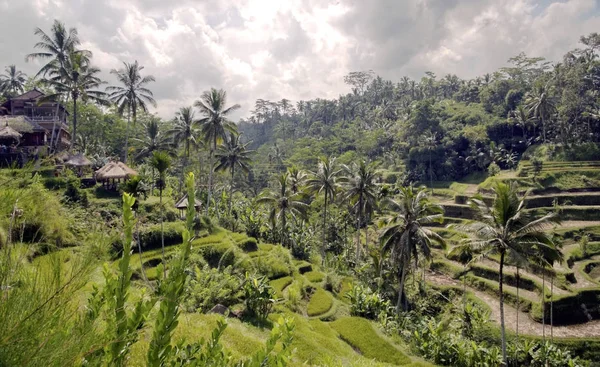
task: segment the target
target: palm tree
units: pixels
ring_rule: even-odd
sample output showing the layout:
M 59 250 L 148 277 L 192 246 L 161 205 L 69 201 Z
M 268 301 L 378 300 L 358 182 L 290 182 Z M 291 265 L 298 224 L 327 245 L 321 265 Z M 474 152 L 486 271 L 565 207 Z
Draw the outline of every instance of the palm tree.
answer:
M 306 183 L 308 177 L 306 173 L 302 170 L 301 170 L 296 166 L 290 166 L 287 171 L 288 175 L 288 179 L 289 185 L 291 190 L 294 194 L 302 192 Z
M 156 107 L 156 102 L 153 97 L 153 93 L 146 87 L 150 82 L 154 82 L 155 78 L 151 75 L 142 77 L 141 72 L 144 68 L 138 64 L 137 60 L 131 64 L 123 62 L 124 68 L 117 70 L 115 69 L 111 70 L 111 74 L 115 75 L 122 86 L 110 86 L 106 89 L 110 94 L 110 99 L 117 105 L 119 114 L 123 116 L 124 112 L 127 111 L 127 127 L 124 160 L 126 163 L 128 156 L 129 126 L 132 118 L 135 126 L 137 119 L 137 113 L 138 109 L 144 112 L 148 111 L 148 103 Z
M 444 240 L 436 233 L 424 227 L 432 223 L 442 221 L 443 211 L 442 207 L 431 202 L 427 195 L 425 186 L 417 189 L 411 186 L 402 187 L 397 199 L 387 198 L 383 205 L 389 209 L 391 213 L 388 217 L 383 219 L 382 223 L 385 227 L 380 237 L 383 251 L 390 254 L 392 265 L 396 268 L 399 281 L 398 295 L 396 310 L 399 313 L 404 301 L 404 309 L 408 308 L 404 292 L 406 274 L 412 258 L 417 265 L 419 253 L 426 258 L 431 258 L 431 243 L 435 242 L 445 245 Z
M 0 75 L 0 92 L 5 94 L 10 95 L 20 94 L 24 92 L 24 87 L 27 80 L 27 75 L 20 71 L 16 69 L 16 65 L 11 65 L 5 68 L 5 74 Z
M 325 259 L 326 239 L 327 219 L 327 207 L 330 201 L 335 199 L 335 196 L 340 185 L 338 181 L 341 171 L 337 166 L 335 158 L 330 158 L 328 159 L 322 159 L 319 163 L 317 171 L 311 174 L 307 183 L 312 190 L 317 194 L 323 193 L 324 197 L 323 222 L 323 241 L 321 250 L 322 260 L 323 262 Z
M 249 156 L 252 152 L 252 151 L 246 149 L 249 143 L 241 143 L 240 140 L 241 135 L 232 133 L 230 133 L 228 138 L 226 138 L 223 145 L 217 150 L 216 157 L 219 163 L 215 168 L 216 171 L 226 170 L 230 170 L 231 178 L 228 208 L 229 214 L 231 214 L 232 199 L 233 193 L 235 169 L 238 168 L 248 175 L 250 168 L 250 162 L 251 160 Z
M 364 160 L 357 164 L 353 164 L 350 166 L 343 166 L 346 175 L 344 199 L 350 202 L 356 212 L 357 226 L 356 255 L 357 261 L 360 257 L 360 230 L 362 223 L 366 221 L 369 214 L 375 209 L 377 198 L 377 187 L 375 182 L 376 174 L 372 166 L 366 164 Z M 367 239 L 368 226 L 365 226 L 365 239 Z M 365 241 L 365 248 L 369 245 Z
M 164 210 L 162 209 L 162 205 L 163 191 L 166 186 L 166 172 L 169 168 L 171 164 L 171 159 L 169 155 L 165 152 L 161 151 L 154 151 L 150 163 L 151 166 L 158 171 L 159 175 L 159 179 L 157 183 L 159 190 L 161 213 L 161 238 L 162 256 L 162 260 L 164 271 L 165 279 L 166 277 L 166 270 L 164 236 Z
M 507 361 L 504 310 L 503 277 L 504 266 L 507 256 L 513 262 L 520 264 L 528 263 L 541 253 L 548 254 L 552 253 L 556 254 L 557 250 L 547 230 L 558 220 L 553 212 L 539 217 L 530 212 L 525 211 L 525 197 L 519 198 L 516 184 L 498 183 L 494 188 L 495 197 L 492 207 L 488 206 L 482 199 L 472 199 L 471 204 L 476 213 L 476 220 L 460 228 L 473 236 L 465 240 L 464 244 L 471 247 L 473 251 L 481 256 L 486 256 L 495 253 L 500 255 L 499 268 L 499 298 L 503 361 L 506 366 Z
M 133 138 L 133 140 L 141 144 L 141 149 L 135 157 L 136 160 L 140 160 L 149 156 L 155 151 L 166 151 L 170 149 L 172 145 L 172 142 L 165 133 L 164 135 L 160 128 L 160 120 L 153 118 L 146 124 L 142 124 L 146 134 L 141 138 Z
M 276 189 L 265 190 L 257 199 L 257 204 L 264 204 L 270 206 L 269 219 L 275 229 L 279 221 L 281 237 L 281 245 L 285 247 L 287 240 L 287 222 L 288 216 L 291 216 L 294 220 L 304 215 L 308 205 L 301 201 L 300 195 L 291 191 L 288 184 L 288 174 L 285 173 L 278 177 Z
M 522 131 L 523 140 L 526 141 L 526 128 L 528 124 L 531 120 L 531 118 L 527 110 L 522 106 L 518 106 L 516 110 L 512 111 L 509 116 L 509 121 L 521 127 Z
M 26 56 L 26 61 L 31 61 L 37 59 L 50 59 L 50 61 L 40 69 L 36 76 L 44 75 L 62 68 L 66 61 L 70 58 L 72 53 L 80 54 L 83 60 L 88 63 L 92 53 L 86 50 L 78 50 L 75 48 L 81 44 L 76 28 L 71 28 L 67 31 L 65 24 L 55 19 L 49 35 L 39 28 L 35 29 L 34 34 L 40 37 L 41 41 L 35 44 L 34 48 L 42 50 L 39 52 L 31 53 Z
M 214 156 L 218 144 L 226 138 L 227 132 L 238 132 L 235 124 L 228 119 L 228 115 L 241 107 L 237 104 L 226 108 L 227 100 L 227 95 L 225 90 L 212 88 L 210 91 L 206 91 L 202 94 L 200 99 L 195 102 L 194 106 L 198 108 L 204 117 L 200 121 L 202 125 L 201 129 L 204 140 L 210 148 L 210 163 L 208 192 L 206 210 L 207 215 L 212 193 L 213 183 Z
M 168 133 L 173 138 L 173 143 L 178 145 L 184 143 L 184 159 L 182 171 L 182 174 L 185 175 L 185 171 L 189 159 L 191 148 L 198 145 L 199 141 L 198 139 L 200 132 L 197 126 L 198 122 L 194 118 L 194 112 L 192 107 L 181 107 L 177 113 L 174 121 L 174 125 Z
M 538 85 L 529 93 L 525 101 L 528 112 L 530 114 L 535 118 L 537 118 L 541 121 L 543 133 L 543 142 L 546 143 L 546 122 L 556 111 L 556 104 L 554 99 L 550 94 L 550 89 L 548 85 Z
M 428 150 L 429 156 L 429 172 L 430 186 L 431 192 L 433 195 L 433 189 L 432 178 L 433 174 L 432 167 L 432 153 L 437 144 L 437 134 L 432 131 L 427 134 L 426 134 L 424 138 L 424 142 L 426 145 Z
M 80 53 L 73 52 L 63 62 L 61 67 L 48 72 L 49 78 L 44 81 L 52 87 L 55 93 L 45 96 L 43 100 L 55 100 L 61 97 L 71 98 L 73 102 L 73 125 L 72 136 L 77 138 L 77 124 L 78 110 L 77 103 L 80 98 L 84 102 L 93 101 L 102 105 L 107 105 L 106 95 L 103 91 L 92 90 L 105 83 L 96 75 L 100 73 L 100 69 L 90 65 L 87 58 Z

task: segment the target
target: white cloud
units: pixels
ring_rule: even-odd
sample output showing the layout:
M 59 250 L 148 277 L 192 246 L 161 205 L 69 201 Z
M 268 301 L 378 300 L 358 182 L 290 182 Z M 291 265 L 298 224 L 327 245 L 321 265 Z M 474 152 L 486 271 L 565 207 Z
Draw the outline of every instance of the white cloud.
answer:
M 0 0 L 3 21 L 0 25 L 0 33 L 13 36 L 0 38 L 0 47 L 5 51 L 0 56 L 0 65 L 16 64 L 32 75 L 40 64 L 24 64 L 23 59 L 37 41 L 32 31 L 36 25 L 47 31 L 55 17 L 77 28 L 86 48 L 94 51 L 94 63 L 103 69 L 105 78 L 112 82 L 109 70 L 120 67 L 122 61 L 131 62 L 137 59 L 158 81 L 151 86 L 159 103 L 157 113 L 169 119 L 179 107 L 192 104 L 210 86 L 227 89 L 231 102 L 242 104 L 241 116 L 252 110 L 256 98 L 277 100 L 284 98 L 295 100 L 320 97 L 333 98 L 349 89 L 343 82 L 343 76 L 352 70 L 370 69 L 387 78 L 398 79 L 405 74 L 417 78 L 429 69 L 439 75 L 455 73 L 462 77 L 470 77 L 492 71 L 504 65 L 507 59 L 523 51 L 558 61 L 565 52 L 577 46 L 579 36 L 599 29 L 600 23 L 599 4 L 594 0 L 549 1 L 522 0 L 371 0 L 341 0 L 334 2 L 327 0 L 207 0 L 203 1 L 183 0 L 173 1 L 151 0 Z

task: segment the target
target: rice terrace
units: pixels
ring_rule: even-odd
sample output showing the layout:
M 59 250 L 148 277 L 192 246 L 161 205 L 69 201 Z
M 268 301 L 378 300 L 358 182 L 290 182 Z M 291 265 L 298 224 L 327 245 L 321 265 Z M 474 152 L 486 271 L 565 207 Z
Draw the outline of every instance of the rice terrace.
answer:
M 594 1 L 408 1 L 404 2 L 250 1 L 25 1 L 2 4 L 5 51 L 0 79 L 0 366 L 460 366 L 600 367 L 600 34 L 600 4 Z

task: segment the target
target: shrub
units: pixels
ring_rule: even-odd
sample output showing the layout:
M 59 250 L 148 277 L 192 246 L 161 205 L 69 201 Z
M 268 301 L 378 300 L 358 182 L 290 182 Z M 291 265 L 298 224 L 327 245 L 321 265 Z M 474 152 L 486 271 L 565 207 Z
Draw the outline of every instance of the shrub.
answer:
M 333 298 L 328 292 L 321 288 L 318 288 L 312 296 L 310 300 L 307 308 L 307 312 L 308 316 L 318 316 L 324 314 L 332 308 L 333 304 Z
M 342 287 L 342 280 L 340 276 L 333 272 L 329 272 L 326 274 L 324 288 L 327 290 L 331 292 L 338 293 Z
M 488 173 L 491 177 L 495 176 L 500 173 L 500 167 L 494 162 L 492 162 L 488 167 Z
M 251 237 L 248 237 L 237 243 L 238 247 L 240 247 L 243 251 L 248 252 L 253 252 L 258 250 L 258 244 L 256 239 Z
M 388 363 L 396 365 L 404 365 L 412 362 L 409 358 L 391 344 L 377 334 L 369 322 L 365 319 L 354 317 L 347 317 L 335 321 L 330 324 L 332 328 L 338 332 L 341 338 L 361 353 L 365 357 L 377 360 L 379 362 Z
M 265 319 L 268 315 L 274 303 L 274 290 L 268 283 L 268 279 L 265 277 L 256 278 L 247 276 L 243 286 L 244 298 L 247 312 L 249 316 Z
M 350 309 L 351 315 L 363 317 L 370 319 L 376 320 L 381 314 L 386 313 L 390 310 L 391 306 L 390 302 L 382 297 L 377 293 L 372 292 L 369 288 L 363 287 L 359 285 L 355 285 L 351 290 L 346 293 L 345 297 L 350 301 L 351 305 Z
M 240 291 L 241 282 L 239 278 L 233 274 L 232 266 L 221 269 L 211 268 L 207 266 L 202 267 L 195 266 L 193 271 L 186 286 L 186 297 L 184 303 L 185 307 L 188 312 L 193 312 L 195 311 L 204 312 L 208 311 L 217 304 L 221 304 L 225 306 L 230 306 L 238 302 L 241 295 Z
M 144 229 L 140 233 L 140 239 L 142 246 L 145 250 L 156 249 L 161 247 L 161 228 L 159 224 L 156 224 Z M 182 233 L 184 229 L 184 226 L 182 222 L 166 222 L 164 225 L 164 238 L 165 246 L 169 246 L 182 243 Z
M 258 273 L 266 276 L 271 279 L 274 279 L 290 275 L 293 270 L 293 264 L 289 252 L 280 246 L 275 246 L 273 249 L 263 256 L 258 256 L 253 258 L 253 263 Z
M 229 243 L 225 242 L 219 243 L 213 243 L 202 246 L 201 251 L 203 257 L 212 268 L 218 268 L 222 267 L 233 266 L 240 257 L 239 250 L 234 246 Z

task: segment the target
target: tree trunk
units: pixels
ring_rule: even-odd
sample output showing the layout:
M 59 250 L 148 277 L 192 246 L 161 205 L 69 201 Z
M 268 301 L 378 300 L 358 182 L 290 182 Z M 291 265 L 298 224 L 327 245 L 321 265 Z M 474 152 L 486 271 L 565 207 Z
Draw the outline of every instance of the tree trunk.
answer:
M 71 142 L 71 145 L 69 150 L 72 150 L 76 142 L 77 138 L 76 131 L 77 133 L 77 98 L 74 97 L 73 99 L 74 105 L 73 104 L 74 109 L 73 118 L 73 134 Z
M 431 194 L 433 194 L 432 174 L 432 166 L 431 147 L 429 150 L 429 172 L 430 184 Z
M 231 215 L 232 207 L 232 198 L 234 191 L 234 173 L 235 165 L 232 165 L 231 170 L 231 180 L 230 187 L 229 200 L 228 207 L 229 215 Z
M 520 278 L 519 271 L 519 267 L 517 267 L 516 286 L 517 305 L 516 322 L 516 334 L 517 344 L 519 340 L 519 315 L 520 307 L 519 288 L 519 282 Z
M 502 351 L 503 365 L 506 366 L 507 364 L 506 338 L 505 325 L 504 307 L 503 284 L 503 270 L 505 255 L 505 251 L 502 251 L 500 255 L 499 274 L 499 299 L 500 311 L 501 335 Z
M 542 290 L 541 304 L 542 310 L 542 315 L 543 333 L 543 338 L 544 342 L 546 341 L 545 332 L 545 266 L 542 272 L 542 274 L 543 285 Z
M 206 210 L 206 214 L 208 217 L 209 213 L 209 207 L 211 199 L 213 182 L 213 159 L 214 151 L 216 148 L 216 141 L 214 147 L 214 148 L 210 150 L 209 165 L 210 165 L 209 170 L 209 181 L 207 199 Z
M 551 297 L 550 306 L 551 304 L 550 311 L 550 328 L 551 326 L 550 332 L 551 338 L 551 342 L 553 342 L 553 285 L 554 277 L 552 274 L 551 279 Z
M 143 263 L 142 250 L 140 237 L 139 230 L 139 220 L 137 220 L 136 223 L 136 233 L 138 246 L 140 262 L 140 267 L 143 278 L 146 284 L 149 284 L 148 280 L 145 273 Z
M 161 242 L 162 252 L 163 274 L 165 281 L 166 279 L 166 265 L 165 254 L 164 233 L 164 212 L 162 203 L 164 202 L 162 200 L 163 196 L 162 194 L 164 182 L 162 182 L 161 183 L 160 193 L 161 223 L 160 221 L 161 227 Z M 189 201 L 192 198 L 188 198 Z M 161 180 L 162 181 L 162 177 Z
M 360 255 L 360 231 L 362 212 L 362 203 L 363 199 L 362 195 L 363 194 L 359 195 L 359 199 L 357 211 L 357 233 L 356 254 L 356 258 L 357 264 L 359 261 L 361 256 Z
M 123 161 L 125 163 L 127 163 L 128 155 L 128 148 L 129 132 L 130 128 L 131 112 L 131 107 L 129 104 L 128 109 L 128 116 L 126 130 L 125 149 Z
M 399 314 L 402 303 L 402 299 L 404 287 L 406 272 L 406 265 L 407 264 L 403 263 L 401 264 L 402 268 L 401 273 L 400 284 L 398 292 L 398 298 L 396 308 L 396 313 Z
M 328 196 L 327 191 L 325 191 L 324 196 L 325 201 L 324 202 L 323 223 L 323 227 L 322 242 L 323 240 L 321 251 L 322 260 L 322 264 L 324 264 L 325 260 L 326 239 L 326 228 L 327 212 Z
M 541 118 L 543 134 L 543 142 L 546 143 L 546 130 L 545 121 L 543 116 L 542 114 Z

